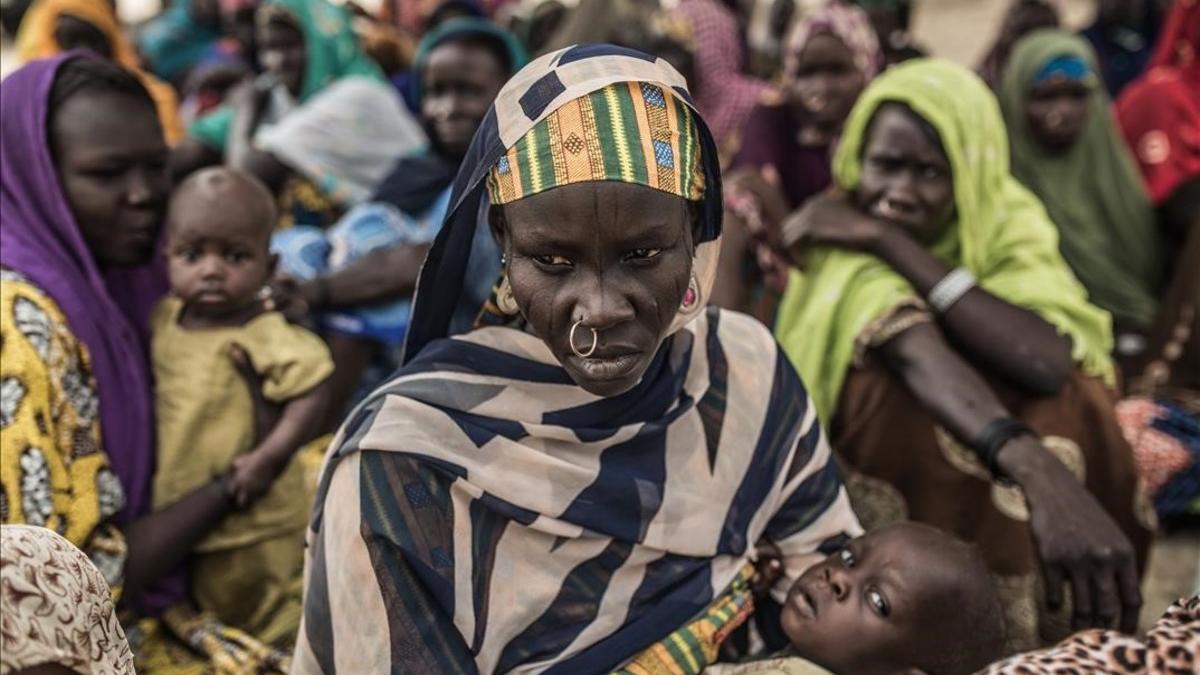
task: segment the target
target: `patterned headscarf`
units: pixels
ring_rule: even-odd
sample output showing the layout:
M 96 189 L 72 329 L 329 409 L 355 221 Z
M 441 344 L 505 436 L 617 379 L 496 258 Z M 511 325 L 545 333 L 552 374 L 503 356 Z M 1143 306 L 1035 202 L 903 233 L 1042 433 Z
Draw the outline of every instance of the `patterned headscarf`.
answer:
M 819 34 L 828 33 L 840 39 L 852 53 L 855 65 L 868 79 L 878 73 L 883 62 L 883 56 L 876 33 L 866 13 L 858 7 L 834 2 L 798 21 L 793 27 L 788 40 L 786 53 L 792 58 L 801 52 L 811 38 Z
M 7 673 L 44 664 L 61 665 L 79 673 L 134 674 L 133 655 L 117 617 L 109 588 L 100 572 L 82 552 L 52 530 L 28 525 L 5 525 L 0 528 L 0 599 L 4 619 L 0 626 L 3 648 L 0 652 L 0 671 Z
M 646 82 L 623 82 L 611 85 L 566 103 L 535 126 L 506 152 L 489 174 L 488 189 L 493 204 L 505 204 L 563 185 L 592 181 L 615 181 L 639 184 L 692 200 L 702 199 L 704 188 L 703 166 L 700 160 L 696 126 L 684 103 L 658 85 Z
M 663 95 L 663 105 L 667 105 L 668 94 L 676 115 L 689 120 L 683 126 L 694 130 L 679 135 L 679 143 L 690 137 L 698 152 L 672 150 L 686 174 L 675 193 L 700 199 L 700 229 L 693 265 L 699 300 L 679 312 L 669 331 L 678 330 L 702 313 L 716 273 L 716 263 L 719 256 L 722 206 L 717 149 L 710 130 L 695 111 L 683 77 L 663 60 L 632 49 L 605 44 L 583 44 L 542 55 L 511 78 L 498 95 L 472 142 L 454 185 L 447 218 L 423 265 L 417 288 L 404 357 L 406 364 L 429 342 L 447 336 L 451 317 L 462 293 L 464 276 L 480 213 L 493 170 L 529 134 L 564 107 L 583 106 L 578 100 L 626 82 L 627 101 L 621 115 L 634 119 L 634 91 L 642 98 L 640 82 L 649 84 Z M 597 127 L 597 135 L 610 150 L 637 148 L 637 152 L 629 152 L 628 162 L 640 153 L 649 168 L 641 145 L 615 142 L 616 128 Z M 589 175 L 619 176 L 621 169 L 610 171 L 606 168 Z M 596 158 L 612 158 L 611 152 L 599 152 Z

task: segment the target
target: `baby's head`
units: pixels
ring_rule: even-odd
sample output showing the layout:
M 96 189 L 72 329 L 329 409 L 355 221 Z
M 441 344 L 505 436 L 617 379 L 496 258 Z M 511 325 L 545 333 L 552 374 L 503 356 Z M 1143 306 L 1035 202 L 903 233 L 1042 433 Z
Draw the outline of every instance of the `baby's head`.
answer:
M 243 172 L 223 167 L 206 169 L 194 173 L 175 190 L 170 203 L 167 220 L 168 269 L 173 292 L 181 298 L 190 312 L 211 317 L 229 316 L 250 305 L 274 272 L 275 259 L 268 248 L 276 217 L 274 200 L 265 186 L 255 178 Z
M 1005 639 L 1001 606 L 986 566 L 976 549 L 935 528 L 915 523 L 900 523 L 868 533 L 806 571 L 791 589 L 782 613 L 782 627 L 798 654 L 834 672 L 862 674 L 921 673 L 943 675 L 974 672 L 1000 657 Z

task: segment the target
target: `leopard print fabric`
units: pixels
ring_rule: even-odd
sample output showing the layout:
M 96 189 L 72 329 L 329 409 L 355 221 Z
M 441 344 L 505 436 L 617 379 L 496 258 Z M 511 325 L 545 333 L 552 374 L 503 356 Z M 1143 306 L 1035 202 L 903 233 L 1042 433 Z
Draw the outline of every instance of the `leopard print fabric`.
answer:
M 1092 630 L 1081 632 L 1051 648 L 1018 655 L 997 663 L 982 671 L 980 675 L 1090 675 L 1094 673 L 1137 674 L 1194 675 L 1200 671 L 1200 594 L 1175 602 L 1142 640 L 1110 630 Z

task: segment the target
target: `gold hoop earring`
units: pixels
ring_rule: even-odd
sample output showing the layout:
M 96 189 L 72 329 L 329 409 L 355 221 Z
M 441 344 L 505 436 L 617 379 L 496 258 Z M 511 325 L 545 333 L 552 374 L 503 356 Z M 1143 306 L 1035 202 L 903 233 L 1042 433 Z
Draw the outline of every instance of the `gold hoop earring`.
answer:
M 569 335 L 569 343 L 571 348 L 575 355 L 581 358 L 586 358 L 592 355 L 595 351 L 598 345 L 598 332 L 593 328 L 588 327 L 591 330 L 593 339 L 591 346 L 586 352 L 580 350 L 577 346 L 574 338 L 576 331 L 583 322 L 581 320 L 572 325 Z

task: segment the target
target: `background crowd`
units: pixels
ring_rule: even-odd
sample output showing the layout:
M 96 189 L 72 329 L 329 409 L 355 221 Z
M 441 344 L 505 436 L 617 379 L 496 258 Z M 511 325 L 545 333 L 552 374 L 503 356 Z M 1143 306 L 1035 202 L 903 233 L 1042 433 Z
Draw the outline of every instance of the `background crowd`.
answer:
M 440 600 L 438 580 L 389 581 L 374 549 L 329 550 L 347 517 L 330 506 L 361 498 L 345 476 L 374 466 L 413 508 L 374 495 L 354 536 L 386 540 L 391 522 L 428 534 L 440 527 L 413 509 L 450 491 L 402 462 L 446 463 L 437 418 L 406 420 L 394 449 L 381 392 L 418 399 L 487 439 L 533 428 L 532 411 L 599 449 L 613 449 L 615 408 L 581 406 L 567 415 L 511 381 L 556 382 L 505 360 L 543 347 L 476 337 L 492 356 L 458 353 L 433 339 L 513 326 L 541 335 L 516 276 L 510 238 L 541 192 L 579 181 L 555 144 L 594 154 L 588 180 L 636 182 L 690 201 L 696 262 L 671 329 L 711 338 L 706 370 L 720 350 L 748 352 L 764 326 L 799 377 L 789 395 L 805 402 L 788 438 L 828 435 L 830 495 L 845 487 L 852 514 L 831 498 L 816 515 L 786 511 L 806 486 L 761 488 L 782 505 L 763 534 L 785 550 L 838 534 L 912 538 L 986 569 L 1002 644 L 976 646 L 990 658 L 940 661 L 924 670 L 991 667 L 997 674 L 1083 651 L 1105 670 L 1114 645 L 1130 645 L 1151 668 L 1157 653 L 1200 642 L 1200 600 L 1179 603 L 1142 639 L 1134 633 L 1157 534 L 1195 532 L 1200 513 L 1200 0 L 1098 0 L 1091 23 L 1072 31 L 1057 0 L 1011 0 L 999 28 L 961 27 L 995 39 L 973 70 L 925 56 L 908 0 L 385 0 L 372 6 L 316 0 L 173 0 L 143 23 L 123 24 L 111 0 L 7 0 L 0 16 L 22 66 L 4 78 L 0 263 L 0 518 L 3 528 L 3 674 L 54 662 L 73 672 L 267 672 L 328 669 L 334 654 L 319 634 L 399 620 L 326 578 L 325 557 L 372 570 L 419 617 Z M 674 654 L 669 673 L 785 646 L 831 669 L 866 665 L 810 653 L 789 632 L 760 623 L 720 644 L 736 625 L 728 599 L 716 631 L 686 627 L 715 645 L 704 662 Z M 659 58 L 592 89 L 563 88 L 544 56 L 581 43 L 608 43 Z M 487 506 L 525 525 L 560 513 L 538 510 L 543 457 L 515 456 Z M 457 579 L 474 573 L 446 554 L 499 536 L 476 522 L 442 542 L 412 542 L 414 560 Z M 734 403 L 796 378 L 775 374 L 771 347 L 757 357 L 764 383 L 731 382 L 717 405 L 734 427 L 770 425 Z M 587 132 L 616 119 L 619 137 L 654 138 L 643 157 L 593 143 Z M 523 653 L 506 649 L 488 664 L 499 671 L 530 663 L 555 636 L 552 620 Z M 411 378 L 441 372 L 471 381 L 444 400 Z M 566 103 L 538 125 L 512 122 L 541 96 Z M 903 530 L 906 520 L 933 526 L 972 545 L 970 556 L 922 530 Z M 753 330 L 727 318 L 698 318 L 707 304 L 753 316 Z M 771 570 L 766 553 L 754 573 L 724 570 L 746 591 Z M 657 410 L 665 391 L 638 386 L 636 404 Z M 818 451 L 786 472 L 827 474 Z M 667 667 L 639 649 L 628 673 Z M 427 645 L 407 663 L 444 663 L 442 650 Z M 595 70 L 611 69 L 612 54 L 595 52 Z M 1200 577 L 1166 584 L 1200 593 Z M 481 621 L 475 647 L 492 645 Z

